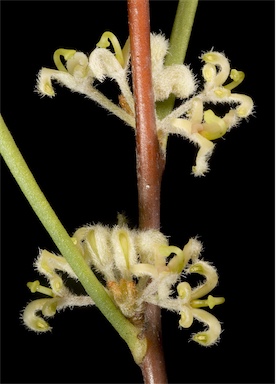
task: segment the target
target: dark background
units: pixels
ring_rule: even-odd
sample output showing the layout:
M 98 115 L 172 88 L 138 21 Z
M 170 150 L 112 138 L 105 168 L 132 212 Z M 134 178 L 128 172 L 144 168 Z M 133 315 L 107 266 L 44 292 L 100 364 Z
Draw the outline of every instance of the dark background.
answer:
M 171 243 L 182 248 L 191 236 L 199 235 L 204 245 L 204 258 L 214 263 L 220 275 L 220 283 L 213 294 L 226 297 L 226 304 L 212 310 L 223 324 L 224 331 L 219 345 L 206 349 L 188 341 L 191 333 L 199 329 L 198 324 L 187 330 L 179 330 L 177 314 L 163 312 L 163 336 L 169 383 L 272 383 L 274 379 L 274 1 L 200 1 L 186 59 L 200 79 L 201 52 L 213 48 L 224 52 L 231 61 L 232 67 L 245 72 L 246 78 L 237 91 L 251 96 L 256 103 L 255 115 L 220 140 L 211 159 L 211 172 L 204 178 L 195 178 L 189 174 L 197 151 L 192 144 L 178 137 L 170 137 L 167 154 L 167 165 L 163 181 L 161 223 L 163 232 L 171 238 Z M 1 108 L 3 117 L 43 191 L 69 233 L 83 224 L 95 222 L 115 224 L 117 212 L 125 212 L 133 226 L 138 224 L 134 136 L 131 129 L 81 95 L 70 93 L 67 89 L 56 86 L 56 99 L 41 98 L 33 92 L 37 73 L 42 66 L 53 68 L 52 54 L 58 47 L 71 48 L 90 53 L 105 30 L 113 31 L 123 44 L 128 35 L 126 1 L 29 1 L 1 1 Z M 2 251 L 1 256 L 1 368 L 2 382 L 9 383 L 108 383 L 141 383 L 141 375 L 124 343 L 96 308 L 67 310 L 56 315 L 50 322 L 53 327 L 52 333 L 39 335 L 26 330 L 20 320 L 20 312 L 32 297 L 25 283 L 39 278 L 31 266 L 40 248 L 56 251 L 55 247 L 12 178 L 6 166 L 2 163 L 1 176 Z M 177 1 L 151 1 L 151 31 L 165 33 L 169 38 Z

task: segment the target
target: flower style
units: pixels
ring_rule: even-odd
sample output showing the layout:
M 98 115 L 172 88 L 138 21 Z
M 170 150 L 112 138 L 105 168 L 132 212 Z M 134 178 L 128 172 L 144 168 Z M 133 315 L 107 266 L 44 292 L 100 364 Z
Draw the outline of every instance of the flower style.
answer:
M 156 112 L 156 124 L 161 148 L 165 153 L 168 134 L 177 134 L 188 139 L 199 147 L 195 164 L 192 168 L 192 173 L 196 176 L 203 176 L 209 169 L 208 161 L 213 151 L 215 145 L 213 141 L 223 136 L 233 127 L 252 114 L 254 107 L 252 99 L 248 96 L 231 92 L 244 80 L 244 73 L 231 68 L 228 60 L 223 53 L 211 51 L 205 53 L 200 57 L 204 63 L 202 70 L 204 85 L 202 90 L 198 91 L 197 81 L 190 68 L 186 65 L 164 65 L 165 56 L 169 51 L 169 43 L 162 34 L 151 34 L 151 55 L 153 87 L 155 102 L 165 101 L 171 94 L 181 100 L 181 104 L 163 118 L 159 118 Z M 42 68 L 38 74 L 37 89 L 40 95 L 52 97 L 56 94 L 51 83 L 53 79 L 75 92 L 79 92 L 93 100 L 117 116 L 130 126 L 135 129 L 134 104 L 133 95 L 129 84 L 130 60 L 129 38 L 122 49 L 114 33 L 104 32 L 96 47 L 88 57 L 84 53 L 73 50 L 59 49 L 54 53 L 54 60 L 57 70 Z M 108 77 L 119 85 L 118 104 L 110 100 L 97 89 L 97 82 L 102 82 Z M 211 109 L 204 110 L 206 103 L 215 105 L 219 103 L 229 105 L 229 111 L 223 116 L 219 116 Z M 114 51 L 114 55 L 108 48 L 112 44 Z M 60 56 L 64 59 L 65 65 L 61 62 Z M 228 83 L 228 77 L 232 80 Z
M 124 224 L 110 228 L 99 224 L 79 228 L 71 238 L 81 252 L 87 264 L 100 276 L 109 295 L 124 316 L 137 325 L 143 324 L 143 316 L 146 303 L 151 303 L 171 311 L 177 312 L 180 316 L 179 325 L 184 328 L 191 327 L 194 318 L 204 323 L 208 329 L 193 335 L 192 339 L 204 346 L 210 346 L 218 341 L 221 333 L 221 326 L 218 320 L 211 314 L 202 308 L 207 307 L 211 309 L 216 305 L 224 302 L 224 298 L 208 295 L 218 283 L 218 276 L 215 268 L 200 258 L 202 247 L 201 243 L 195 238 L 190 239 L 183 249 L 168 245 L 168 240 L 163 234 L 156 230 L 147 230 L 143 231 L 131 230 Z M 39 281 L 29 282 L 28 286 L 32 292 L 39 292 L 49 297 L 36 300 L 28 304 L 23 313 L 22 318 L 27 327 L 37 332 L 48 332 L 51 328 L 43 317 L 52 317 L 55 313 L 63 308 L 77 306 L 85 306 L 94 304 L 89 296 L 74 294 L 65 286 L 62 275 L 56 271 L 60 271 L 76 280 L 76 276 L 64 258 L 43 250 L 35 262 L 36 269 L 49 280 L 50 288 L 41 286 Z M 184 277 L 188 277 L 192 272 L 203 276 L 205 281 L 193 289 L 187 281 L 182 281 Z

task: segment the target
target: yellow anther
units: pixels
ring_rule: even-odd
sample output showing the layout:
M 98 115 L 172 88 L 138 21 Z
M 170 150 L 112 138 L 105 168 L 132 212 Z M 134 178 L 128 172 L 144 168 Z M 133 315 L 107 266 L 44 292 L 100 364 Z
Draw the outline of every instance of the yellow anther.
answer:
M 106 48 L 110 46 L 110 41 L 112 45 L 115 53 L 115 56 L 118 61 L 123 68 L 124 66 L 124 56 L 119 42 L 117 38 L 112 32 L 108 31 L 107 31 L 103 33 L 99 41 L 96 45 L 100 48 Z
M 33 330 L 41 331 L 39 332 L 43 331 L 46 331 L 50 329 L 49 325 L 46 321 L 41 318 L 38 318 L 34 324 L 34 327 L 38 328 Z
M 189 269 L 190 272 L 193 273 L 204 274 L 205 272 L 205 271 L 202 265 L 200 264 L 194 264 L 196 265 L 192 265 Z
M 58 276 L 54 277 L 51 281 L 51 285 L 54 291 L 58 292 L 59 291 L 63 288 L 63 283 L 62 279 Z
M 221 332 L 221 327 L 220 323 L 215 316 L 214 316 L 210 313 L 202 309 L 192 308 L 191 310 L 193 314 L 194 317 L 208 326 L 208 329 L 203 332 L 200 332 L 194 335 L 193 336 L 193 340 L 204 346 L 209 346 L 217 342 L 220 336 Z
M 60 56 L 63 56 L 66 61 L 72 57 L 77 52 L 74 50 L 72 50 L 60 48 L 55 51 L 53 57 L 54 62 L 58 70 L 67 72 L 67 70 L 61 61 Z
M 215 78 L 216 74 L 216 69 L 215 65 L 211 64 L 212 63 L 208 63 L 203 66 L 202 71 L 203 76 L 206 81 L 206 82 L 210 82 Z
M 231 93 L 229 89 L 226 89 L 226 87 L 220 87 L 216 89 L 215 88 L 214 92 L 216 96 L 220 98 L 229 97 Z
M 223 87 L 231 91 L 233 89 L 236 87 L 244 80 L 245 76 L 244 72 L 240 71 L 235 70 L 237 69 L 232 69 L 230 75 L 230 77 L 233 81 Z
M 202 57 L 202 60 L 206 62 L 206 63 L 210 63 L 216 65 L 220 65 L 218 66 L 225 67 L 223 66 L 229 67 L 229 63 L 228 60 L 222 53 L 216 52 L 212 51 L 214 52 L 209 52 L 205 53 Z M 230 72 L 230 69 L 229 70 Z
M 208 345 L 208 335 L 205 333 L 198 333 L 194 335 L 192 339 L 200 344 L 204 345 Z
M 46 272 L 47 273 L 53 274 L 52 273 L 53 271 L 52 270 L 49 266 L 48 263 L 48 259 L 45 258 L 44 260 L 41 260 L 40 266 L 42 270 Z
M 207 52 L 209 53 L 204 54 L 202 57 L 203 60 L 208 63 L 216 62 L 217 60 L 217 55 L 211 52 Z
M 49 83 L 45 83 L 44 86 L 44 94 L 45 92 L 48 96 L 53 97 L 55 94 L 54 90 L 50 82 Z
M 51 289 L 44 286 L 41 286 L 39 281 L 37 279 L 36 281 L 27 283 L 27 287 L 30 289 L 32 293 L 39 292 L 44 294 L 48 296 L 54 297 L 54 294 L 52 290 Z

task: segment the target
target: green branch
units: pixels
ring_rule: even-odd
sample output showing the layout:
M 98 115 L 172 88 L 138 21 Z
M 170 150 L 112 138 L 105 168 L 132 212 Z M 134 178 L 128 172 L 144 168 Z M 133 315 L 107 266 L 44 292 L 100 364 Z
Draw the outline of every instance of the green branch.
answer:
M 137 363 L 140 363 L 143 358 L 146 351 L 146 341 L 138 339 L 139 330 L 125 318 L 118 308 L 114 304 L 102 285 L 84 260 L 81 254 L 66 231 L 41 190 L 28 167 L 10 133 L 1 115 L 0 116 L 0 152 L 15 179 L 34 211 L 60 251 L 62 255 L 68 262 L 86 291 L 103 314 L 129 346 L 134 358 Z
M 169 51 L 165 59 L 165 65 L 169 66 L 173 64 L 183 64 L 186 54 L 194 21 L 198 3 L 198 0 L 179 0 L 175 18 L 170 38 L 170 46 Z M 171 94 L 168 99 L 162 102 L 157 102 L 157 114 L 160 119 L 162 119 L 168 115 L 173 109 L 175 100 L 175 96 Z

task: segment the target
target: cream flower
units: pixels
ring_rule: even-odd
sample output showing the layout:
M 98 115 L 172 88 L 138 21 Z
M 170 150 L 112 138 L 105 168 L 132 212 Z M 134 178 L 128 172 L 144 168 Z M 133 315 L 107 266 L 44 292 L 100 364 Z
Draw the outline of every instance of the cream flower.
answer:
M 252 100 L 249 96 L 232 92 L 244 79 L 244 73 L 235 69 L 231 69 L 229 61 L 224 54 L 214 51 L 205 52 L 201 57 L 204 64 L 202 70 L 204 84 L 202 90 L 197 91 L 197 82 L 190 68 L 185 65 L 175 65 L 165 66 L 164 62 L 169 50 L 169 43 L 162 34 L 151 34 L 151 55 L 153 88 L 155 101 L 160 103 L 168 98 L 172 94 L 181 101 L 180 105 L 163 118 L 158 118 L 156 112 L 156 123 L 161 150 L 166 151 L 167 139 L 169 134 L 177 134 L 188 139 L 199 147 L 195 164 L 192 168 L 192 173 L 196 176 L 204 176 L 209 169 L 208 161 L 214 149 L 213 141 L 223 136 L 231 129 L 253 113 L 254 105 Z M 101 37 L 96 47 L 88 57 L 83 53 L 72 50 L 60 49 L 55 52 L 54 59 L 57 70 L 42 68 L 38 76 L 37 90 L 42 95 L 53 97 L 55 93 L 51 82 L 55 80 L 73 91 L 83 94 L 98 103 L 121 119 L 135 130 L 135 121 L 134 100 L 129 79 L 130 67 L 130 59 L 129 38 L 122 49 L 114 33 L 105 32 Z M 119 88 L 118 103 L 111 101 L 99 91 L 95 85 L 95 81 L 104 82 L 107 78 L 116 82 Z M 229 111 L 223 116 L 218 116 L 215 110 L 218 103 L 229 106 Z M 108 49 L 111 43 L 114 53 Z M 61 55 L 67 64 L 62 64 Z M 204 108 L 208 102 L 208 110 Z M 210 104 L 214 105 L 210 109 Z
M 160 232 L 156 230 L 149 230 L 143 231 L 131 230 L 124 224 L 110 228 L 99 224 L 79 228 L 74 234 L 72 239 L 81 252 L 87 264 L 100 276 L 106 290 L 116 305 L 127 318 L 134 322 L 142 320 L 146 303 L 151 303 L 179 314 L 180 318 L 179 325 L 184 328 L 191 327 L 194 318 L 207 325 L 207 330 L 193 335 L 192 339 L 202 345 L 207 346 L 211 345 L 218 341 L 221 331 L 221 325 L 215 317 L 201 308 L 206 307 L 212 309 L 214 305 L 223 303 L 224 299 L 208 295 L 207 299 L 201 299 L 214 289 L 218 281 L 218 276 L 214 267 L 199 258 L 202 248 L 201 242 L 194 238 L 190 239 L 183 249 L 173 246 L 169 246 L 167 238 Z M 35 300 L 28 304 L 23 313 L 22 318 L 28 328 L 37 332 L 45 332 L 51 329 L 45 318 L 52 317 L 58 311 L 67 307 L 94 305 L 93 301 L 87 296 L 81 296 L 73 294 L 65 285 L 63 276 L 58 271 L 64 272 L 73 279 L 77 280 L 76 276 L 64 258 L 43 250 L 36 261 L 35 266 L 38 271 L 48 279 L 50 287 L 41 286 L 38 280 L 27 284 L 32 293 L 38 292 L 48 297 Z M 188 277 L 192 272 L 204 276 L 205 281 L 195 288 L 191 288 L 190 283 L 182 281 L 184 276 Z
M 22 319 L 27 328 L 36 332 L 46 332 L 52 329 L 48 323 L 44 318 L 52 317 L 59 311 L 68 307 L 72 308 L 75 306 L 85 306 L 94 305 L 94 303 L 90 297 L 91 296 L 77 295 L 73 294 L 65 285 L 63 280 L 56 271 L 66 272 L 66 274 L 75 280 L 78 279 L 67 262 L 62 256 L 58 256 L 45 250 L 42 250 L 34 264 L 35 268 L 48 279 L 50 288 L 41 285 L 38 280 L 27 283 L 28 288 L 30 289 L 32 293 L 39 292 L 49 297 L 35 300 L 29 303 L 25 308 L 22 315 Z M 39 315 L 40 312 L 42 316 Z
M 189 106 L 184 112 L 182 118 L 173 118 L 169 120 L 170 116 L 168 116 L 169 123 L 163 128 L 166 132 L 179 134 L 188 139 L 200 147 L 196 159 L 196 164 L 192 169 L 194 176 L 203 176 L 209 169 L 208 161 L 214 149 L 214 144 L 212 141 L 221 137 L 232 128 L 240 123 L 242 118 L 247 118 L 253 111 L 254 106 L 251 97 L 242 94 L 232 93 L 230 92 L 244 80 L 244 73 L 233 69 L 230 72 L 230 65 L 228 60 L 222 53 L 210 51 L 202 55 L 202 60 L 206 63 L 203 67 L 202 72 L 205 81 L 203 90 L 195 95 L 187 102 Z M 216 103 L 229 104 L 229 111 L 222 117 L 216 115 L 212 109 L 203 110 L 205 103 L 213 103 L 215 108 Z M 232 79 L 232 82 L 224 85 L 228 78 Z

